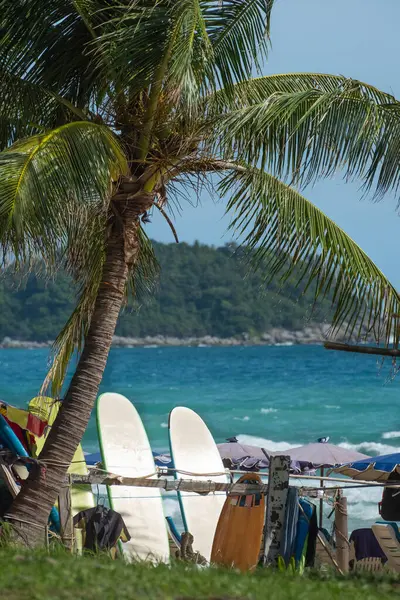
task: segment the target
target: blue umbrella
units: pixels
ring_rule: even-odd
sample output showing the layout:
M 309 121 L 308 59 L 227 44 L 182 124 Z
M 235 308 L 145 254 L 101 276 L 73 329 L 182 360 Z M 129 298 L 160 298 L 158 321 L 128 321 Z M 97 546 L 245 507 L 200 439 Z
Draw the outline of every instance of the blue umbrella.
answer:
M 400 453 L 395 453 L 363 459 L 353 462 L 344 464 L 333 470 L 337 473 L 343 474 L 356 479 L 368 481 L 386 481 L 391 473 L 396 472 L 398 473 L 400 479 Z

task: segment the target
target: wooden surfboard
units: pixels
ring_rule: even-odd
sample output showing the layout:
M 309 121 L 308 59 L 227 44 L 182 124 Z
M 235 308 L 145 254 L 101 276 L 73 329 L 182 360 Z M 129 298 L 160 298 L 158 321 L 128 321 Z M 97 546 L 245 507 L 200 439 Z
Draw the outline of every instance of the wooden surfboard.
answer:
M 262 539 L 265 514 L 265 495 L 253 495 L 229 496 L 226 500 L 219 519 L 213 543 L 211 555 L 211 563 L 237 568 L 243 571 L 251 571 L 257 566 L 259 558 Z M 237 483 L 262 484 L 261 478 L 255 474 L 241 476 Z

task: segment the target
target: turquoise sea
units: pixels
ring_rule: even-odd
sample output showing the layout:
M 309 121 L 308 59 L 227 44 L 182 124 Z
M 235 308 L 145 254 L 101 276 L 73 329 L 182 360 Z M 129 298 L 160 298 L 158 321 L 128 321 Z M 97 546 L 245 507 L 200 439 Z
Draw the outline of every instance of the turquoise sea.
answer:
M 207 423 L 218 443 L 235 434 L 240 441 L 262 446 L 274 451 L 314 441 L 323 436 L 329 436 L 331 442 L 372 455 L 400 451 L 400 376 L 394 377 L 390 361 L 383 363 L 373 357 L 328 351 L 319 346 L 198 348 L 155 348 L 115 349 L 111 351 L 101 390 L 123 393 L 133 402 L 141 415 L 154 450 L 168 450 L 167 424 L 169 411 L 175 406 L 187 406 L 198 412 Z M 0 399 L 23 408 L 38 391 L 45 375 L 48 358 L 48 350 L 17 350 L 1 349 L 0 354 Z M 366 526 L 376 519 L 381 490 L 348 490 L 351 527 Z M 93 416 L 82 443 L 86 452 L 98 450 L 96 427 Z M 170 513 L 178 509 L 171 499 Z

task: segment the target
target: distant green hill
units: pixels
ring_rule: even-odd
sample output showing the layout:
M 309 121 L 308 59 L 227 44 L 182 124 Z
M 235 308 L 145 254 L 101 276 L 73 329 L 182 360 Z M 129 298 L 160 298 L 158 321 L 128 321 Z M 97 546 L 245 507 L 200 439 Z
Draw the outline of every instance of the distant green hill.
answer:
M 245 332 L 255 336 L 277 326 L 287 329 L 301 329 L 309 321 L 313 297 L 311 291 L 301 297 L 293 281 L 288 281 L 282 290 L 278 281 L 274 281 L 268 288 L 264 285 L 261 273 L 249 273 L 239 253 L 235 253 L 231 245 L 219 248 L 215 248 L 199 244 L 166 244 L 154 243 L 161 268 L 160 280 L 154 299 L 141 306 L 139 313 L 127 306 L 120 318 L 116 333 L 121 336 L 138 337 L 150 336 L 159 334 L 178 337 L 211 335 L 229 337 Z M 43 341 L 55 338 L 67 319 L 74 305 L 74 291 L 68 276 L 59 273 L 55 281 L 45 281 L 30 274 L 23 286 L 18 286 L 16 278 L 6 275 L 0 283 L 0 341 L 5 335 L 16 339 Z M 313 317 L 313 321 L 322 321 L 322 315 L 330 310 L 327 301 Z

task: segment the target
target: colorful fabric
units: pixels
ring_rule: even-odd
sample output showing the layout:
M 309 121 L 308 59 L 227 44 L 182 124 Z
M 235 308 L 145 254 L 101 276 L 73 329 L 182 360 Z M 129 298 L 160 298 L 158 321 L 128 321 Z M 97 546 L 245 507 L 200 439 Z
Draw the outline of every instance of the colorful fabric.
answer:
M 10 425 L 15 424 L 20 427 L 20 428 L 29 432 L 35 436 L 40 437 L 44 434 L 45 429 L 47 425 L 47 421 L 45 421 L 25 410 L 14 407 L 4 403 L 0 403 L 0 414 L 2 414 L 10 424 Z
M 30 440 L 28 438 L 32 437 L 33 441 L 35 436 L 31 436 L 31 434 L 25 430 L 21 428 L 18 424 L 12 422 L 4 416 L 4 418 L 6 422 L 10 427 L 13 432 L 21 443 L 27 452 L 29 451 Z

